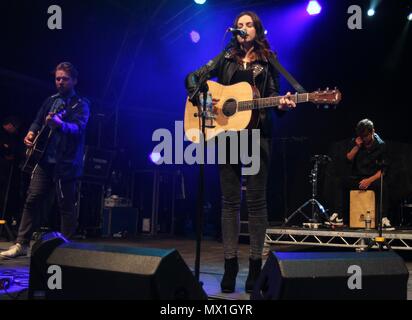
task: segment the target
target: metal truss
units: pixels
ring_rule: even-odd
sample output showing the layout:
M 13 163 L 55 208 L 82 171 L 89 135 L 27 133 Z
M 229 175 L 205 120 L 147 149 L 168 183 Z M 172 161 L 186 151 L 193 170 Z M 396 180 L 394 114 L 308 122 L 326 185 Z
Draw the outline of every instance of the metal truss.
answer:
M 333 247 L 356 248 L 354 249 L 362 250 L 366 248 L 371 240 L 378 236 L 377 230 L 352 230 L 348 229 L 344 230 L 333 230 L 315 229 L 274 227 L 266 229 L 266 236 L 265 245 L 276 244 L 299 245 Z M 397 250 L 412 250 L 412 230 L 396 230 L 394 231 L 384 231 L 383 236 L 392 249 Z M 378 248 L 376 245 L 374 248 Z

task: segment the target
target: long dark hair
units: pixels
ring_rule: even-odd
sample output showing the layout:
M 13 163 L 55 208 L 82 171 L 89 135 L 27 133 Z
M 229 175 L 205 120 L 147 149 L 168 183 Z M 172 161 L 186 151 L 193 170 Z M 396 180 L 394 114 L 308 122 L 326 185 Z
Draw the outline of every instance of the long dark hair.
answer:
M 233 28 L 237 28 L 238 21 L 241 17 L 246 15 L 252 17 L 253 25 L 256 31 L 256 36 L 254 40 L 254 52 L 256 55 L 255 59 L 261 59 L 268 58 L 271 52 L 270 46 L 265 35 L 263 25 L 260 19 L 257 14 L 251 11 L 244 11 L 237 15 L 235 19 L 233 24 Z M 230 47 L 232 53 L 232 57 L 236 59 L 239 62 L 241 62 L 243 55 L 243 51 L 240 46 L 240 44 L 237 40 L 235 35 L 231 40 Z

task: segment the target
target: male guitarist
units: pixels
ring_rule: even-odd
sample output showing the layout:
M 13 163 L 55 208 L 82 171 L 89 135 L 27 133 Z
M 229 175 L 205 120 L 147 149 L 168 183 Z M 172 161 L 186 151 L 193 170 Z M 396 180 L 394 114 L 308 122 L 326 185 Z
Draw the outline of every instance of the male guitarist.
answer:
M 78 72 L 70 62 L 61 62 L 55 69 L 55 83 L 58 93 L 46 99 L 39 111 L 26 136 L 23 141 L 29 149 L 35 147 L 37 135 L 43 135 L 46 131 L 47 146 L 44 153 L 34 167 L 24 207 L 16 244 L 12 246 L 6 251 L 0 253 L 0 257 L 9 258 L 26 255 L 32 234 L 38 207 L 52 192 L 56 194 L 61 218 L 61 233 L 69 239 L 77 229 L 76 191 L 77 181 L 82 172 L 82 163 L 85 135 L 85 131 L 89 116 L 89 102 L 85 99 L 78 96 L 74 89 L 77 83 Z

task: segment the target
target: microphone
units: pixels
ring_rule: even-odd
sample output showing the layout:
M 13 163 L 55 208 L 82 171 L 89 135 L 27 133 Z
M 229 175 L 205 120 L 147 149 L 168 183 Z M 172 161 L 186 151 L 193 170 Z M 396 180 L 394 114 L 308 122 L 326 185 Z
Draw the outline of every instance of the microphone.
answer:
M 239 36 L 244 38 L 248 35 L 246 31 L 242 29 L 229 28 L 228 27 L 227 32 L 231 32 L 234 35 L 239 35 Z

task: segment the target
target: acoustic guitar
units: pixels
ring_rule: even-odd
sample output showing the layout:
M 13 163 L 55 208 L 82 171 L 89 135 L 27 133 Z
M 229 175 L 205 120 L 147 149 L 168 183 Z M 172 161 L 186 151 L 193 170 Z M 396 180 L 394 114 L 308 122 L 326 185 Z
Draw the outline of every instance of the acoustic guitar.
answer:
M 256 127 L 258 120 L 258 110 L 279 106 L 281 98 L 285 96 L 279 96 L 263 98 L 258 98 L 259 94 L 248 82 L 241 82 L 233 85 L 225 86 L 213 81 L 207 81 L 209 92 L 213 98 L 219 99 L 219 103 L 211 108 L 211 112 L 213 115 L 213 120 L 209 120 L 209 124 L 205 131 L 205 140 L 208 141 L 222 132 L 227 131 L 239 131 L 248 128 L 248 129 Z M 297 104 L 307 102 L 311 102 L 315 104 L 333 105 L 338 104 L 341 100 L 342 95 L 338 89 L 331 90 L 327 89 L 322 91 L 316 91 L 309 93 L 297 93 L 288 97 Z M 199 143 L 201 131 L 201 120 L 198 106 L 193 105 L 188 97 L 186 101 L 184 120 L 184 128 L 187 139 L 192 142 Z
M 36 166 L 40 161 L 43 157 L 46 151 L 52 136 L 55 131 L 45 124 L 41 128 L 36 134 L 35 138 L 33 142 L 33 146 L 27 148 L 26 153 L 26 158 L 24 163 L 22 167 L 22 171 L 26 173 L 31 174 Z M 63 119 L 67 113 L 66 110 L 66 105 L 64 101 L 59 98 L 54 103 L 53 107 L 50 109 L 54 110 L 48 114 L 56 115 Z M 78 101 L 72 108 L 76 108 L 79 102 Z

